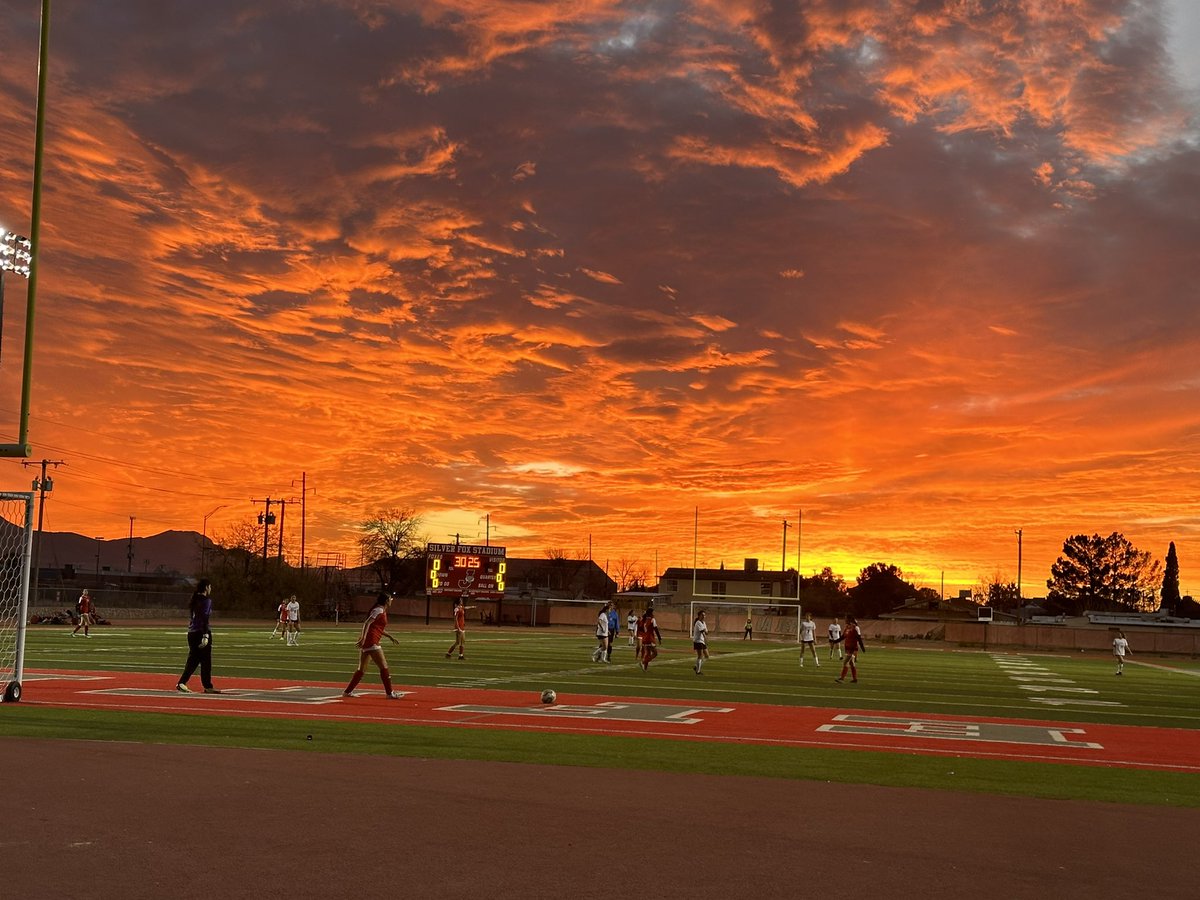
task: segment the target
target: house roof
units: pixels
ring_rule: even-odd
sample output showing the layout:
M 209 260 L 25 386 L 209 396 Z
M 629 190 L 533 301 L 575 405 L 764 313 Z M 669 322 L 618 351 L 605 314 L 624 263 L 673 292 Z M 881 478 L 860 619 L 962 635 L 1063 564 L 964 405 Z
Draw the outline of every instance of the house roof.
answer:
M 692 580 L 694 572 L 696 580 L 708 580 L 767 582 L 771 583 L 793 581 L 796 575 L 794 571 L 783 572 L 768 570 L 758 570 L 707 568 L 696 569 L 680 567 L 668 567 L 660 578 L 687 581 Z

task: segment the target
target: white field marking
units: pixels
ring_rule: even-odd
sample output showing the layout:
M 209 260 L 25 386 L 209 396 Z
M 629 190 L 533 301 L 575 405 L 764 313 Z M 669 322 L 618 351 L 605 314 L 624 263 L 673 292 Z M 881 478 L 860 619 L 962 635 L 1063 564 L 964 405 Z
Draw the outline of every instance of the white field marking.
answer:
M 1051 692 L 1085 694 L 1099 694 L 1097 690 L 1065 686 L 1075 684 L 1073 679 L 1066 678 L 1048 677 L 1056 674 L 1031 662 L 1027 666 L 1013 665 L 1016 661 L 1029 662 L 1019 658 L 998 657 L 993 654 L 993 658 L 1016 684 L 1022 690 L 1034 692 Z M 1100 701 L 1069 698 L 1029 697 L 1030 702 L 1053 706 L 1098 706 L 1123 708 L 1125 704 L 1113 701 Z M 1047 684 L 1036 684 L 1022 683 L 1035 680 L 1052 682 Z
M 1043 665 L 1033 663 L 1018 665 L 1007 662 L 996 662 L 1001 669 L 1008 671 L 1047 671 Z
M 1057 707 L 1068 706 L 1113 707 L 1124 707 L 1125 704 L 1114 701 L 1106 701 L 1090 700 L 1070 698 L 1053 698 L 1039 697 L 1037 698 L 1030 698 L 1031 702 Z
M 503 676 L 482 676 L 451 681 L 447 683 L 447 687 L 475 688 L 527 682 L 533 680 L 564 678 L 577 678 L 612 671 L 626 670 L 640 667 L 640 663 L 634 661 L 627 663 L 595 664 L 580 668 L 534 673 L 521 673 Z M 794 648 L 780 648 L 746 651 L 724 652 L 718 655 L 722 661 L 737 656 L 751 656 L 785 652 Z M 687 665 L 690 669 L 694 664 L 694 657 L 684 657 L 665 659 L 660 656 L 652 663 L 652 667 Z
M 1097 690 L 1084 688 L 1046 685 L 1021 684 L 1017 686 L 1023 690 L 1032 691 L 1054 691 L 1067 693 L 1098 694 Z
M 1176 668 L 1160 664 L 1145 662 L 1138 660 L 1133 660 L 1126 656 L 1125 663 L 1128 664 L 1137 665 L 1149 668 L 1195 677 L 1200 677 L 1200 670 L 1192 670 Z

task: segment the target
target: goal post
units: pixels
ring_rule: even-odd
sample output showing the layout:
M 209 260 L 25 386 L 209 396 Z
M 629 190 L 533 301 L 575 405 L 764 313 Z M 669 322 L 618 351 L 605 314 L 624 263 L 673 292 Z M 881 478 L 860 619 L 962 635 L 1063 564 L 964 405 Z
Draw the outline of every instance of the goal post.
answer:
M 33 522 L 33 492 L 0 492 L 0 681 L 4 702 L 20 701 L 24 674 L 24 655 L 26 630 L 29 617 L 28 605 L 32 556 Z
M 747 621 L 752 625 L 752 636 L 762 636 L 799 642 L 800 632 L 801 605 L 793 602 L 764 602 L 760 600 L 734 599 L 724 595 L 698 595 L 703 599 L 693 599 L 689 605 L 689 626 L 700 610 L 705 610 L 709 636 L 717 637 L 745 637 Z

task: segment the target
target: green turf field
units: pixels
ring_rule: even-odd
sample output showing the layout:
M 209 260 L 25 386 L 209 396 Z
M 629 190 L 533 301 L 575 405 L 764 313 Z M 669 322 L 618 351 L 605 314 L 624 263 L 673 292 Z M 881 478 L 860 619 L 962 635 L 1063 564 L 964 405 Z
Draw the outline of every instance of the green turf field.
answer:
M 590 634 L 508 629 L 469 629 L 466 661 L 445 659 L 450 633 L 400 625 L 392 629 L 402 643 L 385 647 L 395 685 L 489 688 L 535 692 L 551 686 L 564 698 L 592 694 L 658 699 L 690 699 L 713 704 L 752 703 L 1200 729 L 1200 669 L 1194 661 L 1136 657 L 1117 678 L 1109 654 L 1023 654 L 1023 658 L 1080 689 L 1083 701 L 1112 705 L 1045 706 L 997 660 L 1012 656 L 934 646 L 872 646 L 861 660 L 859 684 L 835 684 L 835 663 L 822 654 L 819 670 L 808 659 L 801 670 L 795 644 L 717 639 L 700 678 L 691 669 L 694 656 L 685 637 L 669 638 L 648 673 L 636 666 L 624 637 L 616 643 L 612 665 L 592 664 Z M 276 747 L 401 755 L 443 756 L 744 774 L 886 784 L 949 787 L 1055 797 L 1081 797 L 1200 806 L 1200 776 L 1052 764 L 820 749 L 687 745 L 638 738 L 482 732 L 460 729 L 341 723 L 320 725 L 321 739 L 315 746 L 286 723 L 233 718 L 48 710 L 24 703 L 0 716 L 0 733 Z M 297 648 L 269 638 L 271 626 L 218 625 L 214 633 L 214 678 L 264 678 L 342 686 L 357 663 L 357 627 L 307 627 Z M 117 626 L 94 628 L 90 639 L 69 636 L 70 629 L 30 627 L 27 638 L 26 669 L 122 671 L 163 674 L 164 685 L 173 685 L 186 656 L 184 628 Z M 372 665 L 362 688 L 377 691 L 379 681 Z M 36 683 L 27 684 L 26 698 L 36 700 Z

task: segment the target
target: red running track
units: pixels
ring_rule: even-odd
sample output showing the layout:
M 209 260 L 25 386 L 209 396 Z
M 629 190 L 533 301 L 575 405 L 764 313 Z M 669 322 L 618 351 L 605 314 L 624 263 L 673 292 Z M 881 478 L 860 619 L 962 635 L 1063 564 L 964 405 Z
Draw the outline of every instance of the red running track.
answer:
M 37 671 L 27 673 L 22 704 L 41 706 L 308 720 L 614 735 L 731 743 L 879 751 L 1106 766 L 1200 773 L 1200 730 L 971 717 L 754 704 L 727 705 L 589 695 L 559 696 L 557 704 L 542 705 L 534 693 L 445 687 L 396 687 L 405 694 L 400 700 L 387 700 L 377 686 L 343 699 L 340 686 L 255 679 L 222 679 L 220 695 L 177 693 L 170 677 L 160 675 Z

